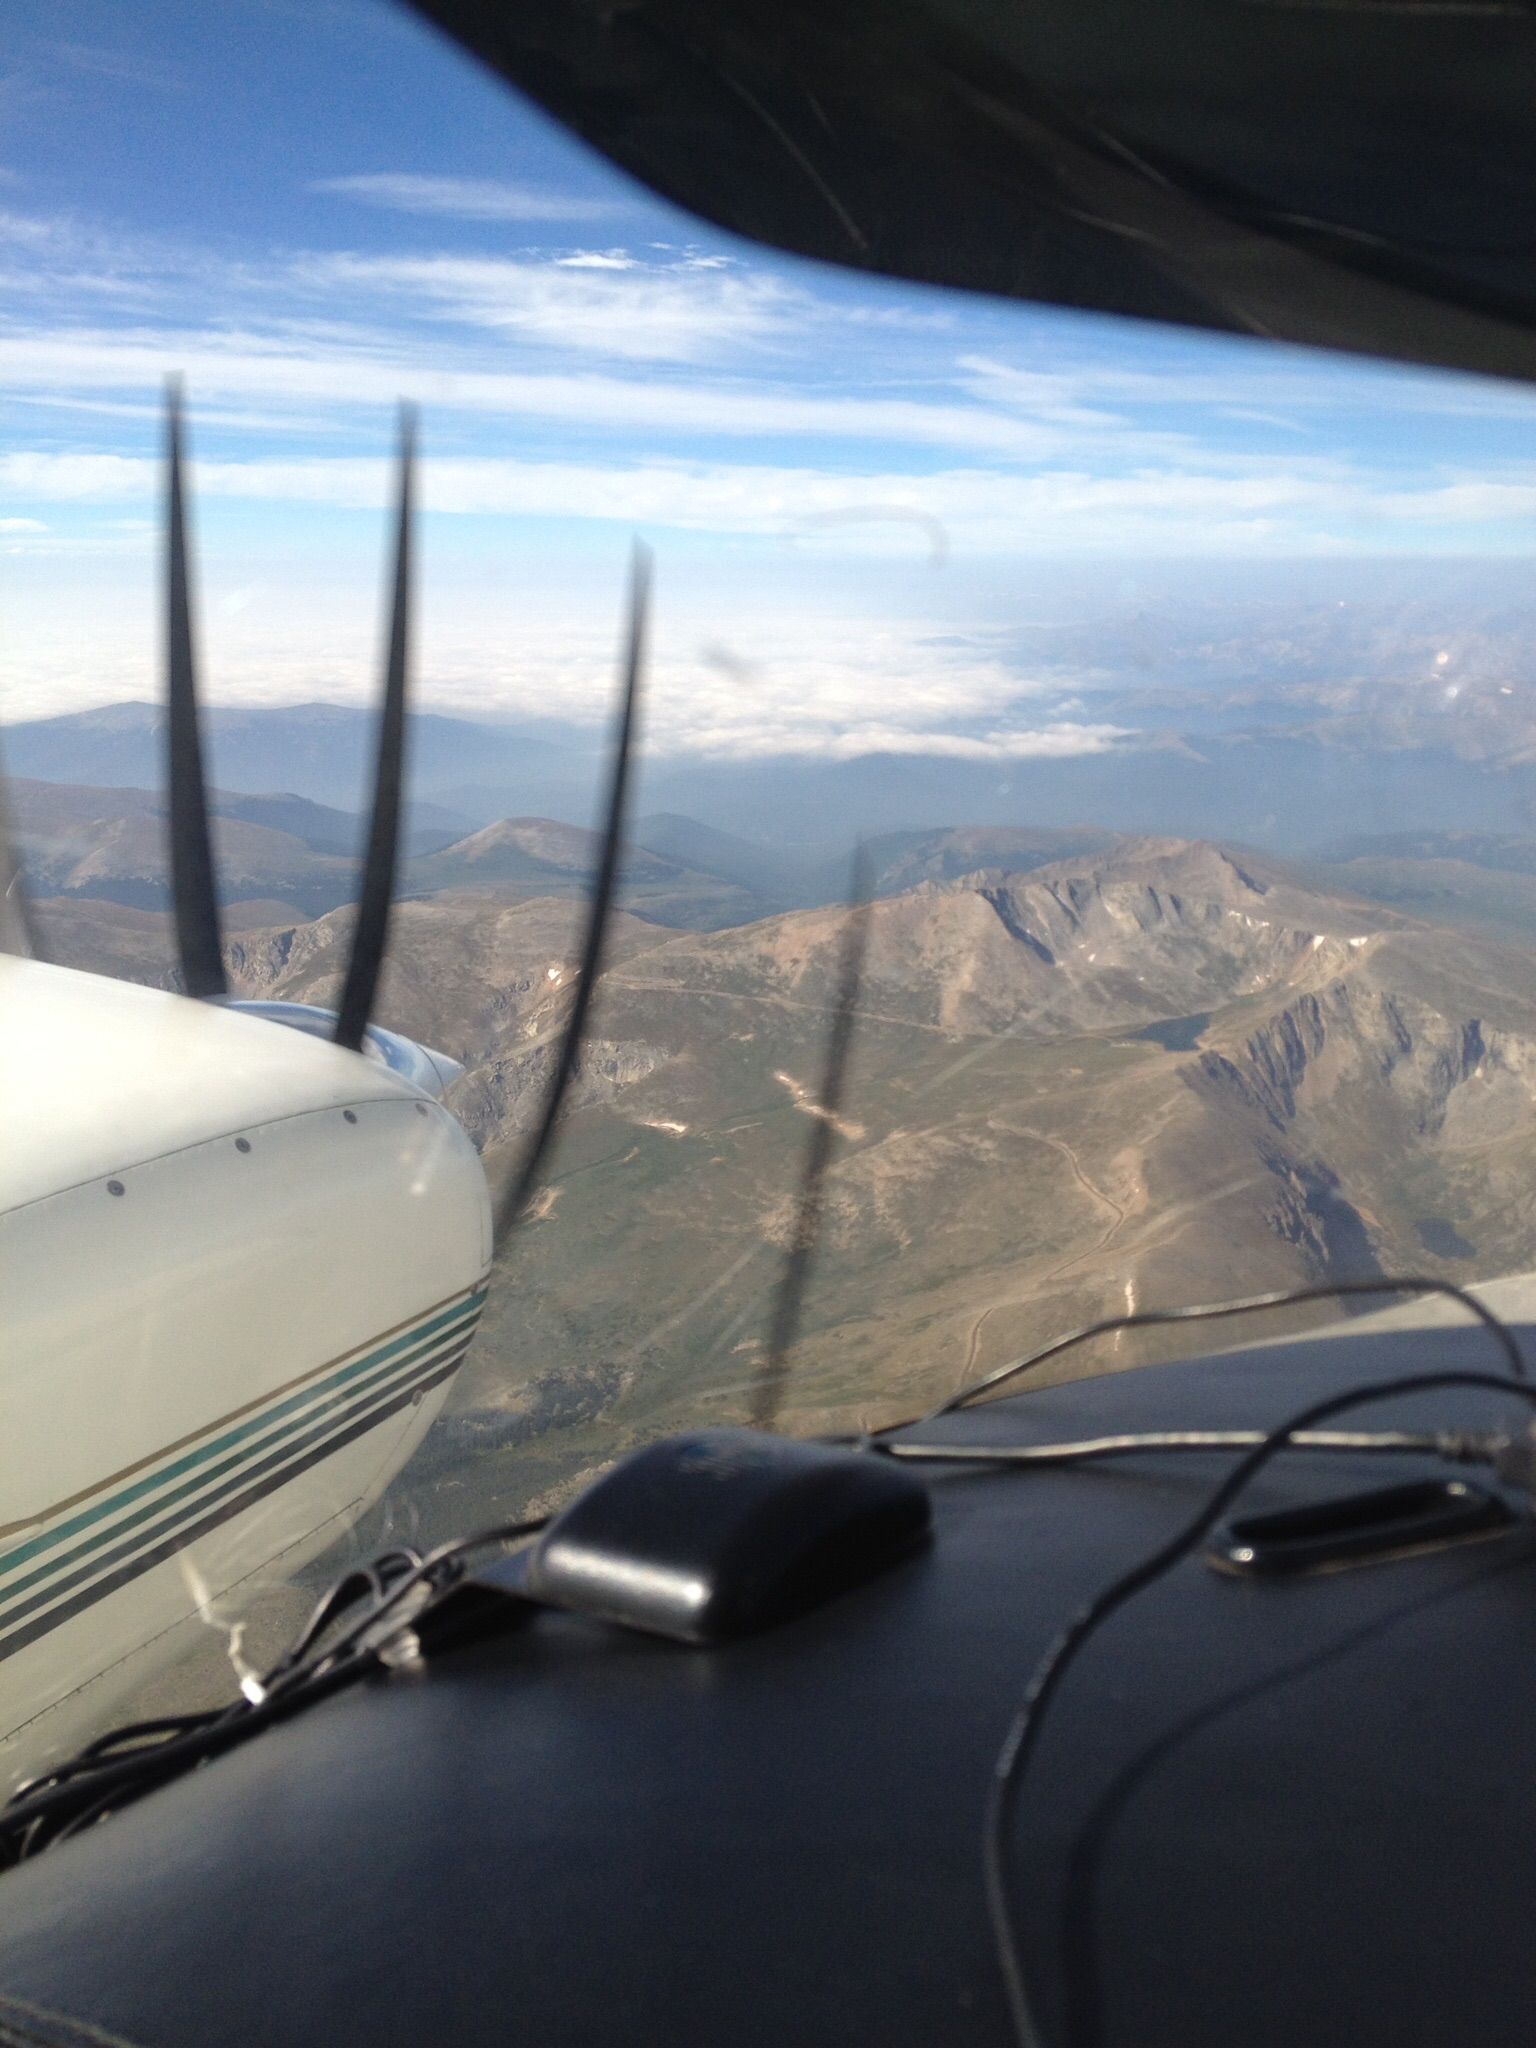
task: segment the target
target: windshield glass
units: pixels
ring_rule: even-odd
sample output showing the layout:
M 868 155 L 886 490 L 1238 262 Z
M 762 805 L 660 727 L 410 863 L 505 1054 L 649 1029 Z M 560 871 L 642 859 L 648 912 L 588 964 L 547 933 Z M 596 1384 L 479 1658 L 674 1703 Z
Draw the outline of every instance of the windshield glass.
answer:
M 1529 395 L 1515 388 L 942 293 L 794 262 L 722 235 L 624 180 L 410 17 L 380 7 L 22 2 L 8 9 L 0 175 L 4 744 L 12 828 L 42 960 L 89 976 L 14 983 L 0 1216 L 22 1424 L 0 1501 L 0 1724 L 23 1768 L 130 1711 L 204 1704 L 268 1661 L 346 1559 L 550 1508 L 627 1448 L 703 1422 L 850 1433 L 916 1413 L 1079 1324 L 1124 1312 L 1405 1272 L 1477 1281 L 1529 1264 L 1536 1053 L 1536 683 L 1531 670 Z M 185 379 L 193 627 L 229 996 L 335 1009 L 347 969 L 384 663 L 396 400 L 421 408 L 410 754 L 391 941 L 367 1064 L 324 1043 L 329 1021 L 126 1001 L 98 979 L 179 991 L 164 789 L 162 384 Z M 635 537 L 656 565 L 619 891 L 554 1144 L 491 1254 L 479 1174 L 507 1189 L 550 1100 L 599 871 Z M 1115 1371 L 1233 1340 L 1228 1330 L 1109 1336 L 1043 1376 Z

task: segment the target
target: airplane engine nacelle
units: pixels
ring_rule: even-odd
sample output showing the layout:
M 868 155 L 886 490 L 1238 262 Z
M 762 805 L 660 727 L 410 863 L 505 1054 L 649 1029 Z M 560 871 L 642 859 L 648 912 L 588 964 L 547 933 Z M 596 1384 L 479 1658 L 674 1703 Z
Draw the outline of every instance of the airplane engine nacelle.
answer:
M 480 1158 L 459 1123 L 409 1076 L 378 1049 L 366 1058 L 262 1016 L 27 961 L 0 959 L 0 1260 L 0 1744 L 13 1771 L 103 1725 L 107 1694 L 139 1679 L 179 1624 L 259 1575 L 287 1575 L 334 1540 L 402 1465 L 435 1418 L 479 1320 L 491 1250 L 491 1212 Z

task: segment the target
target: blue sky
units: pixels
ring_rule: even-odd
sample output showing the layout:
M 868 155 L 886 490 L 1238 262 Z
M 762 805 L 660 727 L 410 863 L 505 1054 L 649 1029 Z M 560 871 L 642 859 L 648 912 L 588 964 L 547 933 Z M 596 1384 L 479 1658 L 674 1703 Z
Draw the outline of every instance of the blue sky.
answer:
M 8 0 L 0 34 L 0 714 L 12 718 L 154 692 L 157 390 L 169 370 L 187 378 L 195 456 L 203 638 L 209 696 L 231 702 L 360 697 L 373 686 L 392 402 L 408 394 L 424 408 L 422 701 L 589 723 L 604 715 L 629 537 L 644 532 L 660 559 L 652 750 L 725 754 L 1093 750 L 1115 738 L 1010 658 L 1010 634 L 1059 602 L 1053 564 L 1239 558 L 1415 556 L 1526 556 L 1536 516 L 1536 400 L 1511 389 L 923 291 L 780 260 L 704 228 L 629 185 L 410 17 L 373 0 Z

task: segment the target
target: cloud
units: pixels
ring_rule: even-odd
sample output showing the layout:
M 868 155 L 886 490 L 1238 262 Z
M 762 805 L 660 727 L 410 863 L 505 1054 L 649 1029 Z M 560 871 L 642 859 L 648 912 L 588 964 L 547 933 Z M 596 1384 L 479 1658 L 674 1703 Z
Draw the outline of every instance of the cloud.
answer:
M 9 210 L 0 210 L 0 241 L 38 249 L 45 249 L 57 241 L 61 224 L 50 218 L 18 214 Z
M 963 387 L 978 397 L 1042 417 L 1063 417 L 1095 407 L 1182 409 L 1248 419 L 1297 431 L 1296 414 L 1382 415 L 1532 421 L 1536 416 L 1536 393 L 1513 382 L 1352 358 L 1335 358 L 1300 348 L 1205 337 L 1196 342 L 1179 339 L 1144 342 L 1138 350 L 1051 352 L 1049 367 L 1012 364 L 981 352 L 966 352 L 954 360 Z
M 1079 375 L 1018 369 L 979 355 L 963 355 L 958 360 L 962 387 L 990 404 L 999 404 L 1025 412 L 1032 417 L 1079 425 L 1107 426 L 1118 423 L 1119 415 L 1085 406 L 1081 403 L 1084 378 Z
M 875 752 L 981 761 L 1100 753 L 1136 741 L 1119 726 L 1061 715 L 1059 691 L 998 654 L 985 635 L 939 635 L 854 609 L 785 611 L 739 586 L 702 590 L 681 576 L 671 578 L 656 615 L 644 717 L 646 758 L 847 760 Z M 416 696 L 421 708 L 545 721 L 565 733 L 601 735 L 611 715 L 622 578 L 617 572 L 562 596 L 536 586 L 462 579 L 450 590 L 424 590 Z M 370 703 L 377 688 L 377 565 L 370 560 L 355 576 L 325 577 L 315 588 L 281 588 L 234 565 L 204 564 L 199 586 L 205 684 L 211 701 L 223 704 L 335 701 Z M 0 704 L 11 719 L 159 693 L 153 578 L 141 554 L 53 566 L 54 581 L 17 587 L 22 610 L 0 651 Z M 93 578 L 93 605 L 61 608 L 50 595 L 86 575 Z M 725 642 L 742 657 L 719 661 Z
M 124 237 L 69 213 L 37 215 L 0 207 L 0 249 L 5 250 L 6 266 L 0 288 L 10 299 L 23 292 L 35 300 L 52 299 L 71 311 L 98 298 L 147 309 L 163 304 L 168 290 L 194 276 L 205 282 L 225 267 L 196 260 L 145 237 Z
M 795 744 L 785 751 L 818 753 L 841 761 L 878 752 L 982 761 L 1003 759 L 1060 758 L 1101 753 L 1133 735 L 1130 729 L 1112 725 L 1059 722 L 1043 728 L 993 732 L 976 735 L 901 729 L 876 722 L 837 736 L 824 745 Z
M 877 753 L 980 761 L 1104 753 L 1137 737 L 1119 725 L 1062 719 L 1055 712 L 1055 690 L 993 653 L 982 636 L 942 636 L 856 614 L 762 616 L 736 598 L 726 619 L 714 605 L 700 616 L 679 593 L 658 611 L 646 711 L 647 756 L 747 760 L 777 758 L 848 760 Z M 595 628 L 589 604 L 581 623 L 538 624 L 519 619 L 514 662 L 485 654 L 500 637 L 478 620 L 455 636 L 440 633 L 422 653 L 443 697 L 484 710 L 516 709 L 600 730 L 610 713 L 613 684 L 612 628 L 606 619 Z
M 1536 480 L 1484 477 L 1451 481 L 1425 490 L 1384 493 L 1375 508 L 1381 517 L 1455 524 L 1496 524 L 1509 521 L 1528 522 L 1536 515 Z
M 198 427 L 216 426 L 236 428 L 242 432 L 330 436 L 338 432 L 338 423 L 317 413 L 277 413 L 270 410 L 239 407 L 227 409 L 200 406 L 196 409 Z M 10 394 L 13 403 L 53 411 L 62 411 L 91 416 L 158 423 L 164 420 L 163 399 L 126 400 L 89 399 L 30 392 Z
M 156 391 L 171 366 L 184 373 L 194 408 L 205 399 L 323 403 L 334 408 L 389 407 L 400 395 L 414 398 L 430 411 L 533 418 L 587 428 L 656 435 L 811 438 L 970 450 L 999 461 L 1044 460 L 1082 442 L 1080 434 L 982 406 L 899 396 L 828 395 L 759 384 L 658 381 L 600 373 L 500 371 L 471 367 L 426 367 L 421 356 L 390 336 L 294 334 L 140 327 L 119 329 L 42 328 L 0 335 L 0 389 L 90 393 Z M 1115 429 L 1112 450 L 1121 459 L 1199 450 L 1188 438 Z
M 585 197 L 520 183 L 401 173 L 380 173 L 335 177 L 312 182 L 310 191 L 354 199 L 374 206 L 408 214 L 445 217 L 474 222 L 590 221 L 607 217 L 623 209 L 613 200 Z
M 768 537 L 790 545 L 932 561 L 935 533 L 956 557 L 1122 552 L 1310 550 L 1361 524 L 1415 535 L 1430 515 L 1450 525 L 1487 519 L 1485 496 L 1471 489 L 1409 495 L 1382 489 L 1371 477 L 1291 473 L 1265 466 L 1248 475 L 1146 469 L 1126 475 L 1098 475 L 1069 469 L 834 472 L 810 466 L 718 461 L 561 462 L 499 457 L 432 456 L 421 463 L 423 508 L 436 514 L 616 523 L 624 527 Z M 329 455 L 288 460 L 194 460 L 191 474 L 199 497 L 381 511 L 391 499 L 390 467 L 386 458 Z M 102 452 L 15 452 L 0 457 L 0 486 L 15 503 L 142 504 L 158 490 L 158 467 L 151 458 Z
M 579 251 L 556 259 L 556 266 L 560 268 L 626 271 L 638 268 L 638 259 L 620 250 L 605 251 Z
M 804 297 L 764 275 L 702 269 L 692 264 L 643 265 L 607 259 L 577 263 L 449 256 L 373 257 L 339 255 L 313 259 L 300 269 L 305 282 L 373 291 L 416 302 L 433 316 L 563 349 L 644 359 L 692 362 L 780 334 L 805 313 Z
M 1523 549 L 1536 507 L 1536 474 L 1433 482 L 1414 492 L 1364 466 L 1254 463 L 1208 470 L 1145 466 L 1122 474 L 1062 465 L 834 468 L 811 462 L 640 458 L 581 461 L 431 452 L 431 440 L 421 466 L 421 502 L 438 517 L 519 520 L 771 541 L 781 562 L 803 557 L 903 560 L 936 577 L 950 564 L 1060 557 L 1419 552 L 1425 544 Z M 199 499 L 381 513 L 391 500 L 391 471 L 380 431 L 380 454 L 307 454 L 286 459 L 193 457 L 192 478 Z M 79 448 L 12 451 L 0 456 L 0 492 L 20 513 L 68 503 L 139 510 L 155 501 L 160 485 L 154 457 Z
M 768 265 L 610 228 L 467 236 L 385 222 L 370 250 L 237 254 L 127 236 L 69 216 L 40 219 L 0 207 L 0 268 L 55 294 L 57 307 L 0 320 L 0 390 L 12 398 L 12 433 L 0 462 L 1 552 L 28 555 L 27 573 L 8 575 L 8 659 L 22 700 L 35 707 L 151 690 L 156 645 L 150 535 L 161 487 L 151 428 L 165 372 L 179 368 L 189 384 L 209 681 L 222 701 L 370 696 L 377 648 L 376 544 L 389 496 L 389 412 L 402 395 L 424 406 L 423 685 L 426 701 L 601 725 L 611 697 L 613 624 L 593 617 L 591 567 L 617 558 L 634 528 L 671 538 L 648 729 L 657 753 L 844 758 L 875 751 L 983 760 L 1091 753 L 1135 743 L 1086 699 L 1037 684 L 982 641 L 971 604 L 995 622 L 1047 558 L 1306 554 L 1521 545 L 1536 507 L 1536 465 L 1516 465 L 1504 418 L 1531 414 L 1529 395 L 1203 340 L 1105 339 L 1103 326 Z M 622 211 L 512 185 L 379 174 L 323 187 L 367 205 L 492 224 Z M 1481 416 L 1464 431 L 1398 436 L 1393 406 Z M 948 650 L 891 620 L 927 616 L 967 628 Z M 220 609 L 234 574 L 272 580 L 244 611 Z M 717 582 L 685 633 L 675 619 L 698 577 Z M 82 324 L 86 279 L 120 294 Z M 833 595 L 850 616 L 807 622 L 806 605 Z
M 598 520 L 791 537 L 819 525 L 844 524 L 888 550 L 877 529 L 890 525 L 901 553 L 913 550 L 905 526 L 920 528 L 925 551 L 935 526 L 952 536 L 982 527 L 1002 535 L 1050 534 L 1065 521 L 1144 520 L 1165 538 L 1168 517 L 1248 517 L 1316 503 L 1316 494 L 1284 477 L 1234 478 L 1145 474 L 1125 479 L 1047 472 L 1021 478 L 977 469 L 918 474 L 889 471 L 851 475 L 758 463 L 690 462 L 584 463 L 428 455 L 421 464 L 423 506 L 438 513 Z M 391 499 L 391 471 L 386 458 L 325 456 L 290 460 L 195 460 L 191 469 L 198 494 L 209 497 L 381 510 Z M 16 452 L 0 456 L 0 487 L 21 500 L 117 503 L 139 499 L 158 489 L 158 464 L 148 457 L 79 452 Z
M 143 458 L 97 453 L 67 454 L 18 454 L 0 457 L 0 487 L 32 500 L 120 502 L 140 498 L 155 488 L 156 465 Z

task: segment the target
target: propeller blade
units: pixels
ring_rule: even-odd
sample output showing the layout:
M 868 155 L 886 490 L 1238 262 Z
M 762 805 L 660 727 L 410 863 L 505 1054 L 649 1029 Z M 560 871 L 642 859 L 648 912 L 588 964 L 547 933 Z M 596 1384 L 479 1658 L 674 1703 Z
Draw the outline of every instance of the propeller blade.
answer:
M 566 1023 L 540 1121 L 520 1163 L 497 1204 L 495 1238 L 499 1247 L 528 1204 L 554 1133 L 569 1085 L 577 1069 L 584 1030 L 595 988 L 602 971 L 603 952 L 617 888 L 650 600 L 651 560 L 649 551 L 637 542 L 632 559 L 628 625 L 621 697 L 613 740 L 604 838 L 590 900 L 572 1007 Z
M 814 1265 L 824 1214 L 824 1180 L 840 1130 L 839 1120 L 867 942 L 871 882 L 867 852 L 861 843 L 855 850 L 837 974 L 837 983 L 821 1091 L 804 1157 L 799 1192 L 771 1316 L 765 1352 L 752 1386 L 749 1416 L 752 1427 L 769 1431 L 776 1425 L 788 1383 L 788 1357 L 799 1335 L 804 1294 Z
M 201 998 L 227 993 L 211 848 L 191 626 L 184 498 L 181 393 L 174 381 L 168 388 L 166 406 L 167 515 L 166 542 L 168 770 L 171 873 L 178 950 L 185 993 Z
M 415 410 L 402 406 L 400 416 L 396 542 L 384 689 L 380 716 L 371 817 L 351 950 L 335 1028 L 336 1042 L 359 1050 L 374 1007 L 386 953 L 395 881 L 405 757 L 406 703 L 409 655 L 412 527 L 415 480 Z

